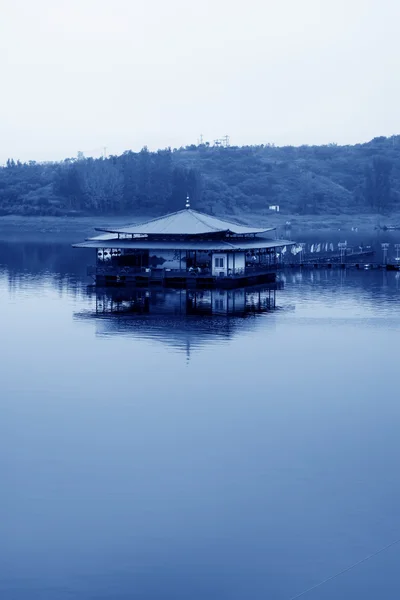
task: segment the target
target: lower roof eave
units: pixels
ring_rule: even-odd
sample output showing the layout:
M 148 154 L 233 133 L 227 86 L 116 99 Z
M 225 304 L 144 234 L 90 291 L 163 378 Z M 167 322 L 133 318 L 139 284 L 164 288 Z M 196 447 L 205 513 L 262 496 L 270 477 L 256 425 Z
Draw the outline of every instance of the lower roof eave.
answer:
M 224 241 L 219 241 L 215 242 L 209 241 L 197 241 L 191 242 L 187 241 L 183 242 L 179 241 L 172 242 L 162 241 L 153 241 L 145 239 L 134 239 L 132 240 L 115 238 L 106 240 L 88 240 L 84 242 L 73 244 L 73 248 L 95 248 L 124 249 L 147 250 L 170 250 L 193 251 L 235 252 L 262 249 L 270 249 L 296 245 L 296 242 L 288 240 L 274 240 L 258 238 L 242 240 L 235 243 Z

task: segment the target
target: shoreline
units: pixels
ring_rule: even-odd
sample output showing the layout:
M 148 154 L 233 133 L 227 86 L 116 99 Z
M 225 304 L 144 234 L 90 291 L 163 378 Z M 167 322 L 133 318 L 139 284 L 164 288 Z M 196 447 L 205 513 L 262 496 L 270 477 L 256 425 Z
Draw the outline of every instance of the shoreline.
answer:
M 155 218 L 147 215 L 127 218 L 123 216 L 113 217 L 101 216 L 73 217 L 19 216 L 7 215 L 0 217 L 0 239 L 4 241 L 19 241 L 23 235 L 24 240 L 28 239 L 46 241 L 65 241 L 78 242 L 83 238 L 96 235 L 95 227 L 104 227 L 108 225 L 119 226 L 129 222 L 133 223 Z M 386 226 L 400 224 L 400 213 L 386 217 L 374 214 L 348 215 L 287 215 L 279 213 L 277 214 L 256 214 L 251 217 L 235 215 L 233 218 L 249 223 L 257 222 L 261 225 L 276 227 L 278 234 L 290 231 L 286 226 L 286 222 L 290 220 L 292 232 L 300 232 L 346 231 L 351 232 L 356 230 L 361 233 L 372 233 Z M 221 215 L 228 218 L 234 215 Z

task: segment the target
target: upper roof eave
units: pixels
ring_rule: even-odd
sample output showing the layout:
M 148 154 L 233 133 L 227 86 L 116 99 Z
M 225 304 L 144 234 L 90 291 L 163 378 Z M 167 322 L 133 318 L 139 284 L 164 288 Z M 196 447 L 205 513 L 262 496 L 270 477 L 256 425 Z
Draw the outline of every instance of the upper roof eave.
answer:
M 97 227 L 93 230 L 100 232 L 114 234 L 134 235 L 138 237 L 167 236 L 165 237 L 190 236 L 194 236 L 207 235 L 207 232 L 195 233 L 165 233 L 137 234 L 133 234 L 129 232 L 118 229 L 119 230 L 104 228 L 99 228 Z M 252 229 L 247 232 L 241 233 L 228 229 L 222 230 L 216 230 L 211 233 L 216 233 L 236 235 L 256 235 L 270 232 L 276 230 L 276 227 L 269 227 L 271 228 L 259 229 Z
M 268 232 L 274 230 L 274 228 L 255 228 L 242 224 L 228 221 L 190 209 L 183 210 L 160 217 L 138 224 L 128 224 L 122 227 L 96 228 L 97 231 L 108 233 L 133 235 L 138 234 L 146 235 L 181 236 L 193 236 L 216 233 L 229 233 L 239 235 L 253 234 L 254 235 Z

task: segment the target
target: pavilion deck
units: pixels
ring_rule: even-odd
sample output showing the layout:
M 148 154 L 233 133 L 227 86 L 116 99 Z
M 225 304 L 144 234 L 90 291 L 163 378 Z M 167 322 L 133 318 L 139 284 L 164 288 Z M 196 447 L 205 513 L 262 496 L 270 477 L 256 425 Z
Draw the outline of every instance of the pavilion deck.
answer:
M 166 287 L 212 287 L 229 288 L 252 284 L 268 282 L 274 282 L 276 278 L 276 265 L 247 265 L 245 269 L 218 276 L 214 275 L 209 271 L 155 268 L 143 268 L 112 265 L 100 265 L 88 267 L 87 274 L 93 278 L 97 285 L 113 286 L 134 285 L 162 285 Z

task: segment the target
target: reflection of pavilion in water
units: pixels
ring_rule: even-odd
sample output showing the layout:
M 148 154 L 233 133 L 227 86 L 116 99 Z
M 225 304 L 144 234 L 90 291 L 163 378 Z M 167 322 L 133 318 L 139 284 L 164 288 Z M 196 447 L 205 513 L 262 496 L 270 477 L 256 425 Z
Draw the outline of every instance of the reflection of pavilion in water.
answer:
M 275 283 L 267 285 L 234 289 L 192 290 L 184 289 L 168 290 L 115 288 L 93 289 L 90 293 L 94 294 L 96 304 L 95 311 L 98 316 L 110 314 L 146 314 L 154 316 L 193 315 L 222 315 L 243 316 L 271 311 L 276 307 L 276 290 L 280 284 Z
M 96 335 L 104 336 L 125 335 L 131 337 L 158 341 L 185 353 L 188 360 L 192 348 L 198 348 L 215 342 L 230 339 L 238 333 L 252 329 L 260 321 L 254 318 L 257 314 L 272 312 L 276 306 L 276 290 L 282 288 L 282 283 L 273 283 L 255 287 L 240 288 L 233 290 L 207 290 L 167 289 L 89 288 L 89 294 L 95 301 L 94 310 L 74 314 L 77 319 L 94 320 L 96 324 Z

